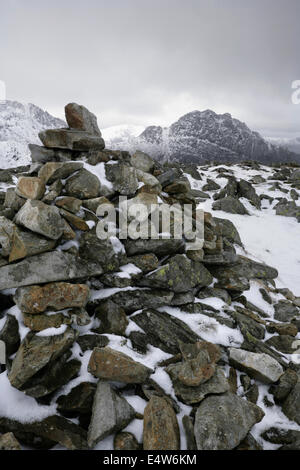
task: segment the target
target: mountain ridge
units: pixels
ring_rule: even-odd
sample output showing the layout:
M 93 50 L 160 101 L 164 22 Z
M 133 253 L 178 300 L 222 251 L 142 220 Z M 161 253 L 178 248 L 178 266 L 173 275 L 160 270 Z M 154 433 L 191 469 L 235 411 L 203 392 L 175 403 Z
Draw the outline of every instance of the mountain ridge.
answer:
M 207 161 L 236 162 L 243 160 L 257 160 L 263 163 L 300 161 L 300 155 L 290 151 L 286 142 L 277 141 L 265 139 L 257 132 L 252 130 L 244 123 L 233 117 L 230 113 L 218 114 L 208 109 L 204 111 L 194 110 L 182 116 L 168 127 L 156 126 L 149 126 L 145 128 L 135 125 L 121 125 L 103 129 L 103 134 L 107 148 L 116 149 L 125 149 L 133 153 L 137 150 L 141 150 L 156 158 L 171 161 L 191 162 L 201 164 Z M 24 165 L 30 163 L 30 155 L 28 144 L 41 144 L 38 135 L 41 130 L 67 126 L 64 121 L 51 115 L 34 104 L 23 104 L 16 101 L 7 101 L 0 103 L 0 168 L 7 168 L 18 165 Z

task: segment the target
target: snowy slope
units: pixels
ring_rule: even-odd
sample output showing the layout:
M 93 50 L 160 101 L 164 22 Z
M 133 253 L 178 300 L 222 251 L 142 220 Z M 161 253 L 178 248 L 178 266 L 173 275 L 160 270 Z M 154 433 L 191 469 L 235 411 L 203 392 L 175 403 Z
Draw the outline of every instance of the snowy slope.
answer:
M 24 104 L 14 101 L 0 102 L 0 169 L 25 165 L 30 163 L 30 153 L 28 147 L 28 143 L 33 143 L 40 144 L 38 134 L 42 129 L 64 127 L 65 125 L 64 121 L 56 118 L 40 108 L 32 104 Z

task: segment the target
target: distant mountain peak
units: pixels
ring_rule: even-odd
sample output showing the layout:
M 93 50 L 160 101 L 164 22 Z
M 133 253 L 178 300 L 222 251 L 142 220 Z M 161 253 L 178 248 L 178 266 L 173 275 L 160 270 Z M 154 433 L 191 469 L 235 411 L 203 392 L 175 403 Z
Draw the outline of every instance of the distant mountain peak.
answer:
M 15 101 L 6 100 L 0 103 L 0 168 L 7 168 L 13 166 L 24 165 L 30 163 L 30 153 L 28 147 L 29 143 L 41 144 L 37 134 L 42 130 L 52 128 L 64 127 L 66 125 L 63 120 L 53 117 L 46 111 L 31 103 L 25 104 Z

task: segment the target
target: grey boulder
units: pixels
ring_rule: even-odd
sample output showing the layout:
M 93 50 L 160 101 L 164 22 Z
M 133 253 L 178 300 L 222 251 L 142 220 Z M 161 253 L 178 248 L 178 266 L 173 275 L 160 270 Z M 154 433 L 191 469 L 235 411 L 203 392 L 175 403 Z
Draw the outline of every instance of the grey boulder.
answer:
M 127 426 L 135 417 L 135 411 L 125 399 L 117 394 L 107 382 L 99 380 L 94 398 L 92 416 L 88 431 L 88 444 L 91 449 L 99 442 L 109 435 L 118 432 Z
M 58 209 L 54 206 L 50 206 L 40 201 L 34 200 L 27 200 L 27 201 L 17 214 L 15 219 L 16 223 L 21 225 L 30 230 L 51 239 L 56 240 L 62 236 L 63 232 L 63 222 Z
M 196 412 L 194 428 L 197 447 L 198 450 L 231 450 L 238 446 L 254 425 L 262 420 L 264 413 L 259 407 L 231 393 L 227 393 L 220 396 L 211 396 L 206 398 L 200 405 Z

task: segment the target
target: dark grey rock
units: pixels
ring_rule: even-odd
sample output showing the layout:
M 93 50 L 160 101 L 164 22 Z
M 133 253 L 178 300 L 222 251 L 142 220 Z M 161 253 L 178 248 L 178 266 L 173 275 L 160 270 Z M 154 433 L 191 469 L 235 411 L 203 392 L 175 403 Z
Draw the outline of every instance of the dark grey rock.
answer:
M 100 191 L 101 187 L 99 179 L 92 173 L 85 169 L 80 169 L 75 175 L 70 177 L 67 181 L 65 188 L 68 195 L 79 199 L 89 199 L 96 198 L 100 195 Z
M 179 344 L 180 341 L 187 343 L 193 343 L 200 339 L 200 337 L 188 327 L 185 323 L 166 313 L 153 310 L 154 309 L 149 309 L 135 315 L 131 318 L 138 326 L 144 330 L 147 335 L 150 344 L 170 354 L 175 354 L 180 351 Z
M 140 286 L 152 287 L 169 289 L 177 293 L 180 293 L 190 291 L 197 286 L 201 287 L 210 285 L 213 279 L 211 275 L 201 263 L 192 261 L 184 255 L 179 255 L 179 254 L 169 259 L 167 264 L 163 265 L 139 281 Z
M 212 206 L 213 210 L 219 210 L 230 213 L 244 215 L 248 215 L 248 212 L 244 206 L 238 199 L 234 198 L 235 197 L 228 196 L 217 201 Z
M 17 263 L 1 267 L 0 270 L 0 290 L 50 282 L 77 279 L 89 277 L 95 275 L 99 275 L 103 273 L 102 267 L 98 264 L 92 261 L 84 260 L 71 254 L 60 251 L 55 251 L 33 256 Z
M 92 135 L 84 131 L 69 129 L 60 128 L 62 129 L 51 129 L 42 131 L 39 133 L 39 137 L 45 147 L 50 148 L 70 150 L 80 151 L 99 150 L 103 150 L 105 146 L 104 140 L 99 136 Z

